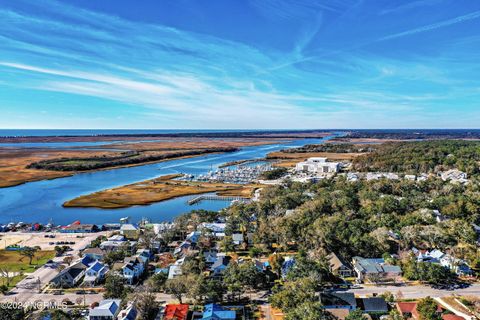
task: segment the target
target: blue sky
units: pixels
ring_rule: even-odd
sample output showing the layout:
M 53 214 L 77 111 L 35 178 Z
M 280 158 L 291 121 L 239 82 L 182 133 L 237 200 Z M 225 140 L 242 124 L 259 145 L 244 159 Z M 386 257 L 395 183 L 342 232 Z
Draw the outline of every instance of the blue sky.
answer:
M 0 128 L 228 128 L 480 128 L 480 1 L 444 0 L 405 1 L 379 0 L 147 0 L 139 1 L 105 0 L 100 1 L 80 0 L 61 1 L 45 0 L 0 0 Z

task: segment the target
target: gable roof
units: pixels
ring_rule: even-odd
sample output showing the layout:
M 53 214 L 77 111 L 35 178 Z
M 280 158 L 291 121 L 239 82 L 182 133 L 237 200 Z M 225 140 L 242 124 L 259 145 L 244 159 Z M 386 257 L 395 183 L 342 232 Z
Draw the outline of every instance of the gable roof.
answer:
M 369 297 L 371 298 L 366 298 L 358 299 L 359 301 L 360 308 L 366 312 L 380 312 L 384 313 L 388 312 L 388 306 L 386 302 L 383 298 L 379 297 Z
M 349 264 L 346 261 L 336 254 L 332 252 L 327 257 L 329 261 L 330 268 L 335 271 L 340 269 L 342 266 L 350 269 L 351 268 Z
M 165 307 L 164 314 L 164 320 L 184 320 L 187 318 L 189 307 L 187 304 L 170 304 Z
M 99 306 L 91 310 L 90 309 L 89 315 L 90 317 L 94 316 L 99 317 L 106 317 L 110 316 L 111 317 L 115 316 L 120 306 L 121 300 L 117 299 L 107 299 L 109 300 L 104 300 L 100 302 Z
M 350 306 L 356 308 L 357 305 L 354 293 L 348 292 L 323 292 L 325 293 L 321 293 L 320 298 L 323 305 L 327 307 L 330 306 Z
M 235 320 L 236 318 L 236 312 L 231 310 L 227 310 L 222 307 L 222 306 L 215 304 L 209 304 L 205 305 L 202 319 L 205 320 Z

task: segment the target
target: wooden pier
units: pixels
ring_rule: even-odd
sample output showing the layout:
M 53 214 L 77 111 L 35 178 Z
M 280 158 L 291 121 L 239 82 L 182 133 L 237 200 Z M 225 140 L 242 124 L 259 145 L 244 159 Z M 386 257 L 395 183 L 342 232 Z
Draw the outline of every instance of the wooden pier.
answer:
M 204 200 L 224 201 L 232 201 L 236 200 L 241 201 L 247 201 L 251 199 L 249 198 L 243 197 L 227 196 L 207 195 L 202 195 L 187 201 L 188 204 L 191 205 L 198 203 Z

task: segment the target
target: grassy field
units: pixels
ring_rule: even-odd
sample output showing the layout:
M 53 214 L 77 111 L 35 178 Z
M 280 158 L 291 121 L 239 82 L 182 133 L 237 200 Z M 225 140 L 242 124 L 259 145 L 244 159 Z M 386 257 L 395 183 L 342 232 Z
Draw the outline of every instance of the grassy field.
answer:
M 196 182 L 172 180 L 180 175 L 169 175 L 154 179 L 140 182 L 116 188 L 105 190 L 76 198 L 64 203 L 64 207 L 92 207 L 109 209 L 129 207 L 135 205 L 145 205 L 170 199 L 183 196 L 215 192 L 219 195 L 228 196 L 236 196 L 249 197 L 254 189 L 260 187 L 259 185 L 245 185 L 222 183 Z
M 18 251 L 12 251 L 0 250 L 0 270 L 8 271 L 12 275 L 10 283 L 10 287 L 14 287 L 16 283 L 20 281 L 25 278 L 26 274 L 34 272 L 36 268 L 45 264 L 48 260 L 52 259 L 55 255 L 55 251 L 38 251 L 35 256 L 32 260 L 32 265 L 29 264 L 29 258 L 21 255 Z M 0 275 L 0 284 L 6 284 L 6 279 Z

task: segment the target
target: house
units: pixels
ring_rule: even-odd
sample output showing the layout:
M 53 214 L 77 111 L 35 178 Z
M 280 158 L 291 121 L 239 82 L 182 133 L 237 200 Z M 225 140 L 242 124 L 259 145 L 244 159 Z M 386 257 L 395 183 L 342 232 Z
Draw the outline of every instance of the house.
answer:
M 137 242 L 133 241 L 128 241 L 124 240 L 123 236 L 120 236 L 122 240 L 112 239 L 110 238 L 105 241 L 102 242 L 99 247 L 103 250 L 107 252 L 117 251 L 122 250 L 124 250 L 132 254 L 135 252 L 136 248 Z
M 131 257 L 133 258 L 129 258 L 122 268 L 122 276 L 127 280 L 125 281 L 129 284 L 134 284 L 140 277 L 143 273 L 144 271 L 144 265 L 142 261 L 136 257 Z
M 194 231 L 187 235 L 185 241 L 187 241 L 191 243 L 196 244 L 198 241 L 201 235 L 201 232 L 199 231 Z
M 227 267 L 231 259 L 231 257 L 227 256 L 224 254 L 218 254 L 217 257 L 216 261 L 211 265 L 209 269 L 213 274 L 213 276 L 220 276 Z
M 201 319 L 204 320 L 235 320 L 236 318 L 236 312 L 233 310 L 229 310 L 219 305 L 215 304 L 207 304 L 204 308 L 203 315 Z
M 285 257 L 284 261 L 281 268 L 281 273 L 282 277 L 286 277 L 287 273 L 294 267 L 295 263 L 295 258 L 293 257 Z
M 88 248 L 86 249 L 82 252 L 83 256 L 86 256 L 93 260 L 102 260 L 106 253 L 106 251 L 98 247 L 93 247 L 95 248 Z
M 322 304 L 324 309 L 341 309 L 354 310 L 357 308 L 357 304 L 354 293 L 348 292 L 322 292 L 320 295 L 320 301 Z
M 417 305 L 417 302 L 396 302 L 396 307 L 399 313 L 404 317 L 408 319 L 410 318 L 414 319 L 418 319 L 419 315 L 416 309 Z
M 138 227 L 132 224 L 123 224 L 120 229 L 120 232 L 126 239 L 131 240 L 138 240 L 140 233 L 140 231 Z
M 187 304 L 167 304 L 164 310 L 164 313 L 163 320 L 186 320 L 188 315 L 189 307 Z
M 362 282 L 365 280 L 369 280 L 373 282 L 396 281 L 401 277 L 402 271 L 400 267 L 394 265 L 390 265 L 385 262 L 383 258 L 368 259 L 357 256 L 353 258 L 353 263 L 354 269 L 357 274 L 357 281 Z
M 133 303 L 130 303 L 125 309 L 121 310 L 118 314 L 117 320 L 135 320 L 137 317 L 137 311 L 134 306 Z
M 315 174 L 320 173 L 334 173 L 339 172 L 340 164 L 335 162 L 327 162 L 327 158 L 317 157 L 311 157 L 305 161 L 297 163 L 295 169 L 298 172 L 306 172 Z
M 100 230 L 99 229 L 96 225 L 92 224 L 72 224 L 70 225 L 65 227 L 59 230 L 61 233 L 92 233 L 97 232 Z
M 448 181 L 455 182 L 464 183 L 468 182 L 466 173 L 456 169 L 452 169 L 447 171 L 439 173 L 440 176 L 443 181 Z
M 182 275 L 182 266 L 184 262 L 185 258 L 181 258 L 183 259 L 178 259 L 174 264 L 169 267 L 168 274 L 168 279 L 172 279 L 176 277 L 177 276 Z
M 430 251 L 426 250 L 419 250 L 415 248 L 412 248 L 412 251 L 416 257 L 418 262 L 422 262 L 435 263 L 439 264 L 444 267 L 449 269 L 459 275 L 472 275 L 473 272 L 466 262 L 460 259 L 454 257 L 439 250 L 435 249 Z
M 85 274 L 87 268 L 82 262 L 78 262 L 68 267 L 61 271 L 49 282 L 55 287 L 68 288 L 73 287 L 77 285 Z
M 236 233 L 232 234 L 232 240 L 235 245 L 239 245 L 243 243 L 244 242 L 244 238 L 243 234 L 239 233 Z
M 150 250 L 148 249 L 139 249 L 136 253 L 137 257 L 145 264 L 143 265 L 147 265 L 150 260 L 152 257 L 153 256 Z
M 201 223 L 198 227 L 199 230 L 204 231 L 210 231 L 213 235 L 214 236 L 219 238 L 225 236 L 225 233 L 226 223 Z
M 352 266 L 335 253 L 332 253 L 327 256 L 327 258 L 329 262 L 330 271 L 335 275 L 341 277 L 350 277 L 354 275 L 354 272 Z
M 121 301 L 120 299 L 107 299 L 109 300 L 104 300 L 100 302 L 99 306 L 95 308 L 90 310 L 88 318 L 90 320 L 112 320 L 116 319 L 117 315 L 119 314 Z
M 217 258 L 218 253 L 215 251 L 207 251 L 203 253 L 204 257 L 205 263 L 209 265 L 213 264 L 216 260 L 217 262 L 218 256 Z
M 388 313 L 388 306 L 384 298 L 378 297 L 371 297 L 367 298 L 363 298 L 357 299 L 357 306 L 362 310 L 367 313 L 372 313 L 383 314 Z
M 107 274 L 109 270 L 108 266 L 103 264 L 97 260 L 88 267 L 85 272 L 85 277 L 83 283 L 86 285 L 94 286 L 93 285 L 97 284 L 105 279 L 105 275 Z

